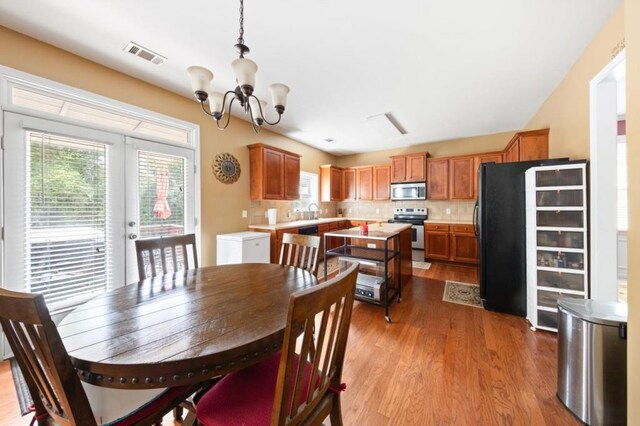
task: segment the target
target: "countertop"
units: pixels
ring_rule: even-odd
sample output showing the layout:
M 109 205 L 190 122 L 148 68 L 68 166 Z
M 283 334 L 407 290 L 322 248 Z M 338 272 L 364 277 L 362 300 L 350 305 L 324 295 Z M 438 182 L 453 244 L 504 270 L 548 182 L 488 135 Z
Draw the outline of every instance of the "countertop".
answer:
M 400 224 L 382 223 L 382 227 L 376 224 L 369 225 L 369 231 L 365 234 L 361 233 L 360 228 L 358 227 L 340 230 L 326 232 L 324 236 L 344 237 L 348 237 L 357 239 L 386 240 L 391 238 L 403 231 L 411 228 L 411 224 Z
M 383 223 L 388 221 L 388 219 L 361 218 L 347 217 L 334 217 L 332 218 L 321 218 L 314 220 L 300 220 L 288 222 L 283 222 L 272 225 L 265 224 L 257 225 L 251 225 L 247 228 L 254 230 L 262 230 L 273 231 L 281 229 L 296 228 L 301 227 L 348 220 L 351 221 L 370 221 L 375 222 L 381 220 Z
M 470 220 L 461 220 L 441 219 L 426 219 L 428 220 L 424 220 L 425 224 L 431 223 L 452 224 L 465 224 L 472 225 L 474 221 Z

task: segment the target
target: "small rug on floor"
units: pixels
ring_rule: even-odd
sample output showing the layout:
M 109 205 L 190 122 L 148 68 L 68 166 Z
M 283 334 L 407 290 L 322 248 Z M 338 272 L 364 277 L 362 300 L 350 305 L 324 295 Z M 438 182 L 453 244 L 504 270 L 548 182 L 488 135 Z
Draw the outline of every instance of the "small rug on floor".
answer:
M 412 263 L 413 268 L 427 270 L 431 267 L 431 263 L 427 262 L 415 261 L 415 259 Z
M 21 414 L 23 416 L 30 412 L 29 408 L 33 403 L 32 398 L 24 378 L 21 371 L 15 358 L 10 358 L 10 366 L 18 401 Z
M 446 280 L 444 290 L 443 301 L 465 305 L 480 308 L 482 308 L 482 304 L 479 293 L 480 288 L 479 285 Z

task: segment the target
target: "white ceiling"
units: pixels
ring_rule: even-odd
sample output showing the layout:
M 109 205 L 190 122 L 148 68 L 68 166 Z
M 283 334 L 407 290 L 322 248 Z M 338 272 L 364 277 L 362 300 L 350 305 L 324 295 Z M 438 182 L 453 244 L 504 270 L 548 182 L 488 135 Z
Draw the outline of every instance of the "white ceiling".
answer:
M 557 85 L 622 0 L 464 0 L 446 1 L 408 0 L 391 2 L 379 0 L 277 0 L 267 1 L 247 0 L 245 4 L 245 43 L 252 49 L 249 57 L 258 63 L 256 95 L 270 102 L 266 87 L 275 81 L 287 84 L 291 89 L 286 113 L 276 131 L 299 141 L 339 155 L 519 129 L 525 125 Z M 192 97 L 186 67 L 200 64 L 215 72 L 214 87 L 222 92 L 235 86 L 229 63 L 237 56 L 233 47 L 238 35 L 238 1 L 115 0 L 0 0 L 0 24 L 188 97 Z M 365 123 L 366 117 L 389 112 L 408 133 L 396 139 L 385 139 L 375 134 Z M 130 40 L 169 58 L 159 67 L 122 51 Z M 326 137 L 336 140 L 331 144 L 323 141 Z

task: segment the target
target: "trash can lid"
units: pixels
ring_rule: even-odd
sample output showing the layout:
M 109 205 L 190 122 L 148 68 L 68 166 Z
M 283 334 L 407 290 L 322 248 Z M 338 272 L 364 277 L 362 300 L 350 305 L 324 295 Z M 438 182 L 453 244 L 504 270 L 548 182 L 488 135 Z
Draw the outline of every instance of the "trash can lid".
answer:
M 558 303 L 560 307 L 577 317 L 593 323 L 614 326 L 618 326 L 622 323 L 626 324 L 628 312 L 626 304 L 613 302 L 588 299 L 560 299 Z

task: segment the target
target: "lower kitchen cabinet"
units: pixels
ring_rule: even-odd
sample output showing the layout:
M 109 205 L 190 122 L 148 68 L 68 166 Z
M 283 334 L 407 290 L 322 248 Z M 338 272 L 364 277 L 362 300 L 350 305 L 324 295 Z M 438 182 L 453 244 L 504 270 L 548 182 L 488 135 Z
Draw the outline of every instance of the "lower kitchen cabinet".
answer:
M 464 224 L 438 224 L 430 223 L 425 225 L 425 258 L 433 260 L 442 260 L 461 263 L 468 263 L 477 264 L 479 260 L 478 257 L 478 245 L 474 234 L 472 225 Z

